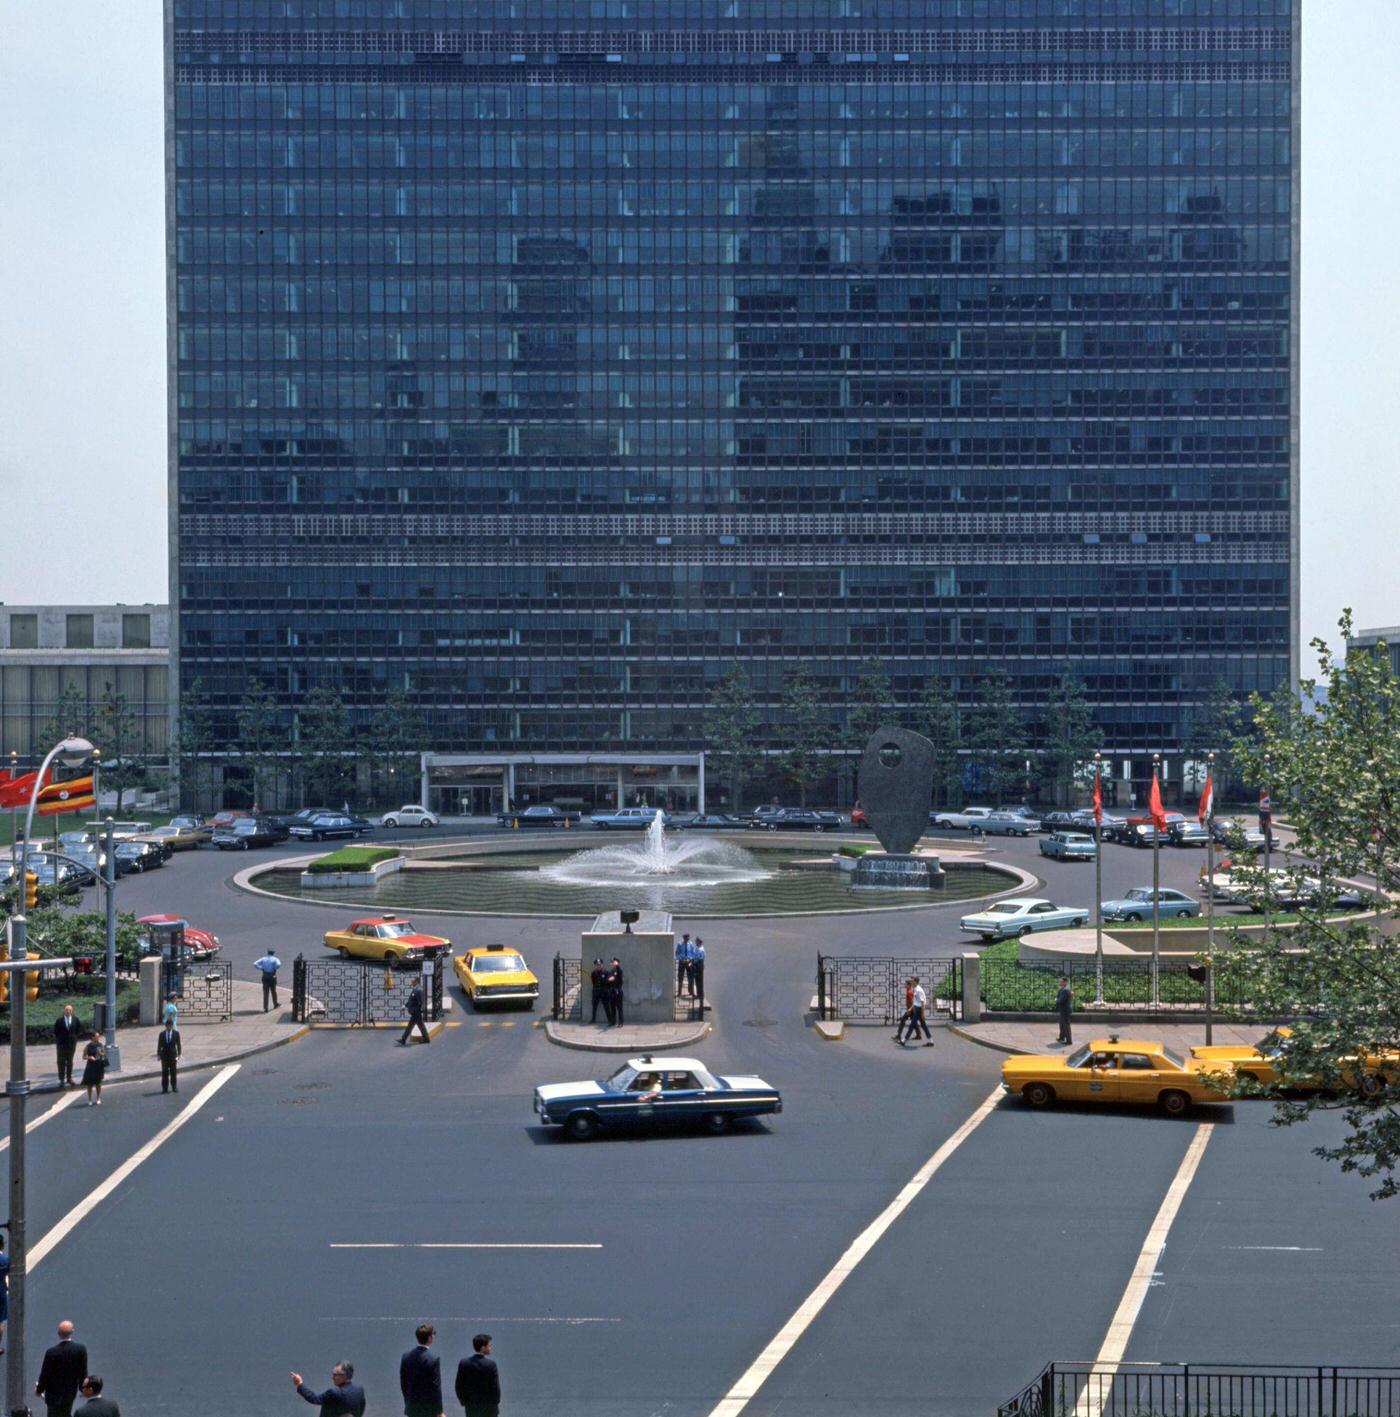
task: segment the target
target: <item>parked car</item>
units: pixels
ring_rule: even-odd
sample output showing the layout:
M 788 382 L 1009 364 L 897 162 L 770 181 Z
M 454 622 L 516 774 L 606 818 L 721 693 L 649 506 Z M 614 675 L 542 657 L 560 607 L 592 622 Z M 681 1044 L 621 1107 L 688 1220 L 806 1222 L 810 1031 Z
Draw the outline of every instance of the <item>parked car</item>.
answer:
M 216 828 L 211 839 L 214 846 L 221 850 L 243 850 L 275 844 L 279 840 L 276 831 L 265 819 L 242 816 L 234 819 L 230 824 Z
M 1212 1069 L 1224 1070 L 1232 1069 L 1264 1086 L 1277 1086 L 1285 1082 L 1279 1065 L 1292 1044 L 1293 1030 L 1285 1025 L 1267 1032 L 1254 1046 L 1237 1044 L 1192 1046 L 1190 1058 L 1209 1064 Z M 1364 1097 L 1376 1097 L 1385 1087 L 1400 1084 L 1400 1051 L 1390 1049 L 1378 1053 L 1356 1054 L 1344 1059 L 1340 1080 L 1342 1085 L 1360 1092 Z M 1287 1079 L 1287 1086 L 1297 1090 L 1336 1089 L 1338 1079 L 1324 1081 L 1308 1077 Z
M 658 815 L 662 818 L 663 827 L 669 827 L 671 823 L 670 815 L 660 808 L 645 806 L 636 806 L 612 810 L 595 811 L 589 819 L 592 826 L 601 830 L 647 830 Z
M 344 960 L 353 957 L 387 961 L 430 958 L 452 948 L 450 939 L 417 932 L 409 920 L 393 915 L 383 915 L 356 920 L 341 930 L 327 932 L 323 937 L 326 948 L 336 951 Z
M 169 825 L 173 827 L 177 827 L 185 831 L 197 833 L 201 844 L 208 842 L 212 835 L 213 827 L 201 814 L 181 814 L 171 818 Z
M 759 829 L 773 832 L 781 830 L 802 830 L 820 833 L 829 830 L 839 830 L 844 824 L 840 815 L 834 812 L 795 808 L 786 808 L 778 812 L 751 819 L 746 825 L 746 829 Z
M 996 902 L 981 912 L 961 918 L 960 929 L 990 940 L 1024 936 L 1032 931 L 1085 926 L 1091 913 L 1085 908 L 1062 908 L 1045 899 L 1020 898 Z
M 165 914 L 155 914 L 139 917 L 137 924 L 144 926 L 180 923 L 184 923 L 184 943 L 192 958 L 196 960 L 206 960 L 214 957 L 220 949 L 220 942 L 212 932 L 192 926 L 180 916 Z
M 1178 847 L 1204 847 L 1210 839 L 1210 833 L 1195 819 L 1184 818 L 1169 825 L 1169 833 L 1171 844 Z
M 1115 1035 L 1087 1043 L 1067 1055 L 1024 1055 L 1006 1059 L 1002 1066 L 1002 1083 L 1005 1093 L 1022 1096 L 1031 1106 L 1044 1107 L 1055 1101 L 1124 1103 L 1156 1106 L 1169 1115 L 1180 1115 L 1194 1104 L 1229 1101 L 1228 1096 L 1210 1083 L 1206 1074 L 1229 1071 L 1229 1065 L 1182 1058 L 1157 1041 L 1123 1040 Z
M 694 1058 L 644 1055 L 626 1062 L 605 1080 L 538 1085 L 534 1092 L 533 1111 L 542 1123 L 561 1125 L 570 1139 L 589 1139 L 602 1129 L 698 1124 L 711 1133 L 723 1133 L 735 1119 L 782 1112 L 780 1092 L 756 1076 L 717 1076 Z
M 289 827 L 290 836 L 300 840 L 321 841 L 333 838 L 351 838 L 366 834 L 372 828 L 368 821 L 341 813 L 325 812 Z
M 980 820 L 980 828 L 987 835 L 1012 835 L 1026 837 L 1040 830 L 1040 823 L 1036 819 L 1012 812 L 995 812 Z
M 118 861 L 126 860 L 132 863 L 135 870 L 143 873 L 163 866 L 165 859 L 159 846 L 155 843 L 134 838 L 128 838 L 114 843 L 113 849 Z
M 521 1004 L 532 1010 L 539 994 L 539 981 L 519 952 L 503 944 L 470 947 L 462 954 L 454 957 L 453 966 L 462 987 L 477 1011 L 487 1004 Z
M 747 822 L 741 818 L 721 813 L 696 813 L 677 818 L 672 823 L 677 830 L 740 830 L 746 828 Z
M 157 835 L 161 828 L 153 828 L 148 831 L 127 839 L 139 841 L 155 846 L 160 854 L 162 863 L 171 859 L 175 848 L 172 841 L 166 836 Z
M 1041 819 L 1042 828 L 1048 832 L 1071 831 L 1084 830 L 1084 825 L 1079 812 L 1060 810 L 1055 810 L 1045 814 Z
M 1093 837 L 1078 832 L 1058 831 L 1040 839 L 1039 846 L 1041 854 L 1049 858 L 1068 861 L 1075 860 L 1094 860 L 1097 852 L 1096 844 Z
M 1245 848 L 1261 850 L 1265 847 L 1265 834 L 1256 826 L 1252 826 L 1244 819 L 1222 817 L 1213 819 L 1212 834 L 1216 843 L 1236 849 Z
M 1150 818 L 1128 818 L 1114 837 L 1121 843 L 1130 847 L 1149 848 L 1158 843 L 1165 845 L 1170 844 L 1170 831 L 1159 832 Z
M 1151 919 L 1153 915 L 1153 892 L 1151 887 L 1130 888 L 1123 897 L 1102 902 L 1101 908 L 1103 920 L 1136 921 Z M 1162 887 L 1157 892 L 1157 918 L 1195 917 L 1201 913 L 1199 903 L 1192 897 L 1176 889 Z
M 969 807 L 959 812 L 946 809 L 930 811 L 929 818 L 933 825 L 947 829 L 979 830 L 983 828 L 987 818 L 993 815 L 994 809 L 987 807 Z
M 569 824 L 576 824 L 582 820 L 582 813 L 576 809 L 566 809 L 550 804 L 540 804 L 499 814 L 496 819 L 499 826 L 522 829 L 537 828 L 562 828 Z
M 201 827 L 184 827 L 177 825 L 173 821 L 169 825 L 154 827 L 149 832 L 142 834 L 142 839 L 167 843 L 172 852 L 196 849 L 206 842 L 212 835 L 212 831 Z
M 396 828 L 405 827 L 434 828 L 441 824 L 438 816 L 419 804 L 409 804 L 387 813 L 381 819 L 380 826 Z

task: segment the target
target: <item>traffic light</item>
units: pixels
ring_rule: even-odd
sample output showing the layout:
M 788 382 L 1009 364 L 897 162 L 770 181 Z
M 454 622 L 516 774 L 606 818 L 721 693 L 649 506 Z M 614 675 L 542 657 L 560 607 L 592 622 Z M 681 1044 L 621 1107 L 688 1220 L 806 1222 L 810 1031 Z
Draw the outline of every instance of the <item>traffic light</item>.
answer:
M 25 971 L 26 1000 L 31 1003 L 39 998 L 41 971 Z M 34 951 L 27 951 L 27 959 L 37 960 L 42 957 Z
M 31 871 L 25 871 L 24 900 L 26 910 L 34 910 L 38 905 L 38 888 L 39 882 L 37 874 Z

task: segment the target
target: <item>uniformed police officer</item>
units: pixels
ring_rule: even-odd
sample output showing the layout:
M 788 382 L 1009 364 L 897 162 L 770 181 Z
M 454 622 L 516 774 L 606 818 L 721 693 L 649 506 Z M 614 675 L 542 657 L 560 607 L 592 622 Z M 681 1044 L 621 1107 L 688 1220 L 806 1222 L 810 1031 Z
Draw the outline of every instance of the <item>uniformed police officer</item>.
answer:
M 619 958 L 614 957 L 611 962 L 611 966 L 607 973 L 608 995 L 611 1001 L 609 1026 L 621 1026 L 625 1023 L 624 1012 L 624 974 Z
M 691 999 L 704 998 L 704 984 L 705 950 L 702 939 L 698 935 L 692 943 L 689 973 L 689 995 Z
M 598 1010 L 601 1004 L 609 1023 L 613 1015 L 607 989 L 607 971 L 601 958 L 595 958 L 590 975 L 591 999 L 591 1015 L 590 1022 L 596 1024 Z

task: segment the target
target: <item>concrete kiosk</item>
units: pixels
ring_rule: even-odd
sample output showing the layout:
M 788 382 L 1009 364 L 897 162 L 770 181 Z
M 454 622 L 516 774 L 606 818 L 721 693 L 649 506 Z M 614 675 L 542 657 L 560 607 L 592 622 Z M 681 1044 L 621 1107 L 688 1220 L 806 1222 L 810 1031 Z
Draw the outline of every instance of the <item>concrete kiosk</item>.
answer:
M 674 1014 L 675 961 L 672 916 L 666 911 L 642 910 L 630 928 L 623 925 L 620 911 L 601 912 L 581 938 L 581 983 L 586 996 L 594 958 L 601 958 L 607 966 L 615 956 L 622 966 L 624 985 L 624 1017 L 626 1024 L 673 1022 Z

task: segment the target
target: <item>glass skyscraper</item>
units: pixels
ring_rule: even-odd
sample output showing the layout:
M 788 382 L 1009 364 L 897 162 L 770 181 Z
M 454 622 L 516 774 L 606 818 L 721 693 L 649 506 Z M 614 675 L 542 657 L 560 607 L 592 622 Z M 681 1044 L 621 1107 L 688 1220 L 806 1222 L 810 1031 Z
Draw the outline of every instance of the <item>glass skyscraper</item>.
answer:
M 696 749 L 705 745 L 705 704 L 729 664 L 743 665 L 778 742 L 783 681 L 801 666 L 837 721 L 866 659 L 879 659 L 902 702 L 940 675 L 966 704 L 989 667 L 1008 670 L 1028 711 L 1064 672 L 1086 683 L 1109 750 L 1127 755 L 1186 744 L 1193 709 L 1222 678 L 1242 693 L 1286 679 L 1297 640 L 1297 0 L 167 0 L 173 606 L 182 683 L 198 680 L 229 720 L 250 678 L 262 677 L 287 709 L 317 684 L 338 685 L 361 720 L 395 687 L 421 704 L 442 750 Z

